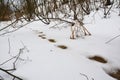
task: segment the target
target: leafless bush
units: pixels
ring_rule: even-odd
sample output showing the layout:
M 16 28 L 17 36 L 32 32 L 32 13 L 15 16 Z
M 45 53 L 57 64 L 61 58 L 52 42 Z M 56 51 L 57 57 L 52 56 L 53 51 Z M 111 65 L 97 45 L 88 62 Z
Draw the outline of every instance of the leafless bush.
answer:
M 69 24 L 73 24 L 75 20 L 81 21 L 82 23 L 85 15 L 89 15 L 91 11 L 96 10 L 98 11 L 100 8 L 104 10 L 104 17 L 106 18 L 109 13 L 110 13 L 111 9 L 114 5 L 113 6 L 114 2 L 115 2 L 119 3 L 120 1 L 116 0 L 117 1 L 112 2 L 109 0 L 9 0 L 5 3 L 4 1 L 6 0 L 1 0 L 0 3 L 0 7 L 4 7 L 5 10 L 0 10 L 0 18 L 1 20 L 3 16 L 5 18 L 3 19 L 11 20 L 12 23 L 8 26 L 14 25 L 14 27 L 18 27 L 15 25 L 19 22 L 20 22 L 24 24 L 24 22 L 30 23 L 34 21 L 39 20 L 46 24 L 48 24 L 52 21 L 60 21 L 65 22 Z M 4 30 L 9 27 L 4 26 L 6 27 L 0 28 L 0 31 Z M 110 6 L 110 7 L 107 6 L 111 5 Z M 84 34 L 86 34 L 85 32 Z M 5 13 L 7 14 L 4 14 Z

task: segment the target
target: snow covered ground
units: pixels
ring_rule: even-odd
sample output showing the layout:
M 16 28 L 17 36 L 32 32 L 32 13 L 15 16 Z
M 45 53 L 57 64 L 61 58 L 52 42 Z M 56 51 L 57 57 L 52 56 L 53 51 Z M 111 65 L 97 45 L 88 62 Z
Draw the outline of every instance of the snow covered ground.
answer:
M 85 21 L 84 22 L 86 27 L 92 34 L 91 36 L 87 36 L 83 39 L 84 38 L 79 38 L 74 40 L 70 39 L 70 34 L 71 34 L 70 30 L 70 26 L 58 28 L 49 28 L 55 24 L 53 23 L 49 24 L 51 25 L 46 25 L 39 21 L 34 22 L 30 24 L 29 24 L 15 32 L 2 36 L 0 36 L 0 64 L 13 56 L 18 53 L 19 53 L 19 49 L 25 47 L 23 54 L 21 54 L 22 61 L 17 64 L 17 70 L 13 72 L 12 73 L 20 77 L 24 80 L 115 80 L 115 79 L 107 74 L 107 73 L 117 70 L 115 69 L 120 69 L 120 62 L 119 64 L 120 58 L 120 37 L 117 38 L 110 42 L 106 43 L 108 41 L 114 37 L 118 35 L 120 35 L 120 16 L 119 16 L 115 13 L 110 14 L 109 16 L 110 18 L 105 19 L 101 17 L 103 15 L 99 13 L 101 12 L 97 12 L 93 18 L 94 13 L 91 13 L 91 15 L 85 17 Z M 93 57 L 91 56 L 99 56 L 103 58 L 108 62 L 104 63 L 103 63 L 89 59 L 89 57 Z M 8 68 L 12 66 L 11 64 L 7 63 L 7 64 L 0 66 L 0 67 L 4 68 Z M 7 79 L 4 80 L 9 80 L 5 74 L 1 71 L 0 70 L 0 75 L 5 75 L 3 76 Z M 66 49 L 62 49 L 56 46 L 63 45 L 67 47 Z M 53 39 L 57 42 L 50 42 L 49 39 Z

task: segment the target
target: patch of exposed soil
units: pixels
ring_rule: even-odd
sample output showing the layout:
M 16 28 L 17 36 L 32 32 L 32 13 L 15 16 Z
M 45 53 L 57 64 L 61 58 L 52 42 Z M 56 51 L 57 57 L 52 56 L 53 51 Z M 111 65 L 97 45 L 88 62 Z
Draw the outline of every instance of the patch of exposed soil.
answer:
M 46 35 L 42 34 L 40 35 L 38 35 L 38 37 L 42 37 Z
M 120 70 L 119 68 L 116 72 L 112 72 L 106 73 L 109 75 L 114 78 L 118 80 L 120 80 Z
M 46 39 L 46 37 L 41 37 L 42 39 Z
M 94 56 L 92 57 L 87 57 L 91 60 L 92 60 L 102 63 L 107 63 L 107 61 L 103 58 L 99 56 Z
M 48 39 L 49 42 L 55 43 L 57 42 L 53 39 Z
M 43 38 L 41 39 L 46 39 L 45 35 L 43 33 L 42 35 L 39 35 L 37 36 Z
M 56 46 L 62 49 L 67 49 L 68 47 L 64 45 L 58 45 Z

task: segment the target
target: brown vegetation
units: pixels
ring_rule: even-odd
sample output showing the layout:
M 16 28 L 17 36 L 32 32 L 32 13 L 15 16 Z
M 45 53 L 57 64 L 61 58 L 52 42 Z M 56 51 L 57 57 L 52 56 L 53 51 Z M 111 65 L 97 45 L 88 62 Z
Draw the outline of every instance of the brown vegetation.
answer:
M 108 75 L 110 75 L 112 77 L 118 79 L 116 80 L 120 80 L 120 69 L 116 70 L 118 71 L 113 72 L 109 72 Z
M 12 12 L 12 11 L 9 6 L 4 4 L 0 4 L 0 21 L 7 21 L 11 20 L 10 14 L 11 16 Z
M 64 45 L 60 45 L 56 46 L 62 49 L 67 49 L 68 47 Z
M 49 42 L 55 43 L 56 41 L 53 39 L 48 39 Z
M 94 60 L 101 63 L 107 63 L 107 61 L 103 58 L 99 56 L 92 56 L 94 57 L 89 57 L 90 60 Z

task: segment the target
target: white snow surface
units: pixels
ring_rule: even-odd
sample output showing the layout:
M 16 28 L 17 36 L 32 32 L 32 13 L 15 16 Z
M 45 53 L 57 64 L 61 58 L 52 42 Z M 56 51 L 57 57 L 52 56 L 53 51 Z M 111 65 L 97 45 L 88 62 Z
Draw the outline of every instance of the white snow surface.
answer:
M 90 31 L 92 35 L 91 36 L 87 36 L 83 38 L 78 38 L 74 40 L 70 39 L 70 34 L 71 34 L 70 30 L 70 26 L 57 28 L 49 28 L 55 24 L 53 21 L 50 25 L 43 24 L 42 22 L 38 21 L 31 23 L 20 29 L 12 33 L 2 36 L 0 36 L 0 64 L 5 61 L 7 60 L 19 52 L 19 49 L 23 47 L 24 46 L 26 47 L 26 51 L 24 51 L 22 55 L 21 53 L 21 58 L 25 60 L 24 61 L 20 61 L 16 66 L 17 68 L 18 69 L 13 72 L 12 73 L 20 77 L 24 80 L 87 80 L 87 77 L 88 77 L 89 80 L 115 80 L 115 79 L 111 77 L 106 73 L 113 71 L 117 69 L 120 69 L 120 37 L 119 37 L 108 43 L 105 43 L 114 37 L 118 35 L 120 35 L 120 16 L 119 16 L 115 13 L 111 14 L 110 18 L 105 19 L 101 17 L 99 12 L 93 17 L 92 15 L 95 13 L 91 13 L 91 15 L 85 17 L 84 26 Z M 107 59 L 107 63 L 102 63 L 88 59 L 89 56 L 93 56 L 96 55 L 103 57 L 106 61 Z M 62 49 L 57 47 L 57 45 L 64 45 L 68 47 L 67 49 Z M 0 67 L 4 68 L 8 68 L 12 66 L 8 63 L 5 65 L 0 66 Z M 48 41 L 48 39 L 53 39 L 57 42 L 53 43 Z M 46 39 L 42 39 L 39 35 L 45 35 Z M 0 74 L 4 74 L 1 72 L 0 70 Z M 9 80 L 9 78 L 4 79 Z

